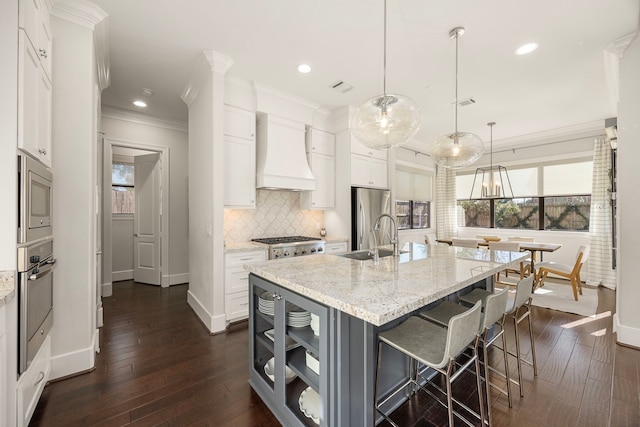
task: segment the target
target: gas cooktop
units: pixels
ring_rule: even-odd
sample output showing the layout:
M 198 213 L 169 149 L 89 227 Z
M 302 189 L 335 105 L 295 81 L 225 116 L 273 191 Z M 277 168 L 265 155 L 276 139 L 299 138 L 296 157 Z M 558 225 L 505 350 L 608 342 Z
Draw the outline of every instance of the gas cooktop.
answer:
M 252 241 L 271 245 L 287 243 L 291 243 L 313 241 L 317 241 L 321 240 L 320 238 L 301 236 L 287 236 L 283 237 L 262 238 L 252 239 Z

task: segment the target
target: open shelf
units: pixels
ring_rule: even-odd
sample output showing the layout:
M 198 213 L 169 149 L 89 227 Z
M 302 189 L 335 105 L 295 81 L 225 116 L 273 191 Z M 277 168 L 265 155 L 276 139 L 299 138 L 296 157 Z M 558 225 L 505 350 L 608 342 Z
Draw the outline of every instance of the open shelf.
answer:
M 298 349 L 291 351 L 288 358 L 287 364 L 298 376 L 301 379 L 310 386 L 317 392 L 319 392 L 319 376 L 306 365 L 306 352 L 304 348 L 298 348 Z
M 319 350 L 320 346 L 320 342 L 319 337 L 314 334 L 310 326 L 299 328 L 287 327 L 287 335 L 289 336 L 301 344 L 301 345 L 315 354 L 320 354 Z

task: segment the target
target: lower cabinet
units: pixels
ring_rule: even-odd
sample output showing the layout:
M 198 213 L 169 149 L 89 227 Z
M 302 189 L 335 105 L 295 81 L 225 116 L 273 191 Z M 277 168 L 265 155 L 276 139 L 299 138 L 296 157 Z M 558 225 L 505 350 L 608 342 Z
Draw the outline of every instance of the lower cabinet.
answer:
M 51 351 L 50 336 L 47 336 L 40 349 L 26 372 L 23 373 L 18 381 L 17 388 L 17 427 L 28 426 L 44 387 L 50 376 L 51 364 Z
M 330 321 L 328 308 L 293 292 L 284 289 L 260 277 L 250 274 L 250 314 L 250 383 L 252 387 L 282 424 L 288 426 L 324 426 L 337 425 L 330 420 L 336 415 L 332 413 L 331 397 L 336 395 L 335 384 L 329 382 L 334 374 L 333 367 L 329 362 L 329 342 L 332 337 L 334 324 Z
M 225 308 L 226 320 L 230 322 L 248 318 L 249 312 L 248 289 L 248 272 L 244 269 L 243 265 L 247 263 L 265 261 L 267 258 L 266 250 L 259 250 L 255 251 L 230 253 L 225 254 Z

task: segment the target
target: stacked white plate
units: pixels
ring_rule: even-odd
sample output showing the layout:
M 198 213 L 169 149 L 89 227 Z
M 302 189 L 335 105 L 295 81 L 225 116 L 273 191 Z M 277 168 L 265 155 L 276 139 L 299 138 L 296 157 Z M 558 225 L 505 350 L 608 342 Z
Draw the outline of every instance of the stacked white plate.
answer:
M 292 305 L 291 307 L 286 307 L 288 308 L 286 322 L 287 325 L 293 327 L 305 327 L 310 325 L 311 321 L 311 316 L 309 312 L 302 309 L 296 306 Z
M 258 308 L 260 312 L 267 315 L 274 316 L 274 300 L 273 293 L 265 292 L 259 296 L 259 304 Z

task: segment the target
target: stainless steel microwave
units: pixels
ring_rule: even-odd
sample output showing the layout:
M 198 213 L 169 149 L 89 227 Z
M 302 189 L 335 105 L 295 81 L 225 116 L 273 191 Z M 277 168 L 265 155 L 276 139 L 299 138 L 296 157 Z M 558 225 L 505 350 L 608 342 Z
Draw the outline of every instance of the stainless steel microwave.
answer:
M 53 192 L 52 173 L 47 167 L 24 152 L 18 151 L 18 180 L 19 184 L 18 217 L 18 243 L 28 243 L 46 237 L 52 236 L 52 196 Z

